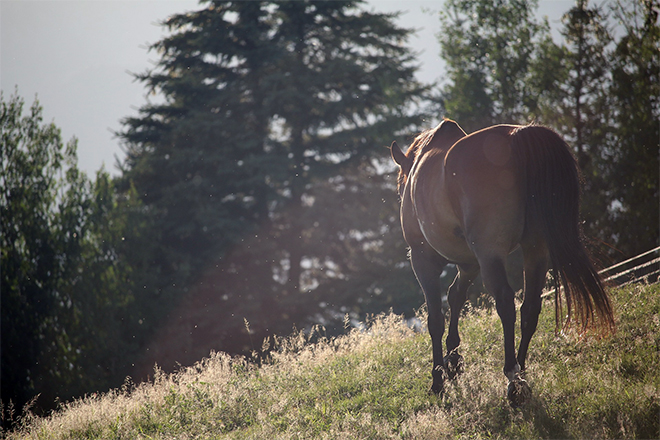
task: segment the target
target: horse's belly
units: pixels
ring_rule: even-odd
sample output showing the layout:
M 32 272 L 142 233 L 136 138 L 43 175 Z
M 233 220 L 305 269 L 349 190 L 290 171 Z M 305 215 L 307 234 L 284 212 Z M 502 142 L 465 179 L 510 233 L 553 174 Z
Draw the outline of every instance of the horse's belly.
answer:
M 465 239 L 461 222 L 453 208 L 441 175 L 436 181 L 424 182 L 420 179 L 416 182 L 426 186 L 421 192 L 415 191 L 415 207 L 416 217 L 422 233 L 428 244 L 438 253 L 450 261 L 456 263 L 474 263 L 476 259 Z
M 420 228 L 429 245 L 437 252 L 449 261 L 456 263 L 472 263 L 476 261 L 476 257 L 468 245 L 459 224 L 449 219 L 436 218 L 435 220 L 420 221 Z

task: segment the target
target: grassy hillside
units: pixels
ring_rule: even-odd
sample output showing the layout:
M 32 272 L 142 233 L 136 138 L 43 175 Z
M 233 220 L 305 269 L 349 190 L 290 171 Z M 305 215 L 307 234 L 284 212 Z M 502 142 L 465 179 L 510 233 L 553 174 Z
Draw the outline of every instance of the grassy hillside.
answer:
M 410 330 L 396 315 L 381 316 L 371 322 L 368 331 L 356 331 L 335 340 L 311 342 L 303 333 L 281 341 L 281 352 L 273 356 L 272 362 L 260 367 L 216 353 L 194 367 L 175 375 L 156 374 L 154 382 L 76 401 L 49 418 L 24 420 L 24 428 L 9 438 L 60 439 L 96 438 L 121 439 L 255 438 L 260 439 L 344 439 L 533 438 L 660 438 L 660 285 L 627 287 L 613 292 L 618 320 L 618 333 L 611 338 L 579 340 L 572 336 L 555 336 L 553 303 L 547 300 L 530 352 L 528 380 L 533 390 L 533 401 L 521 410 L 511 409 L 506 400 L 506 380 L 501 372 L 503 357 L 501 325 L 494 311 L 468 312 L 461 322 L 462 348 L 467 372 L 448 385 L 444 398 L 429 395 L 431 354 L 430 337 Z

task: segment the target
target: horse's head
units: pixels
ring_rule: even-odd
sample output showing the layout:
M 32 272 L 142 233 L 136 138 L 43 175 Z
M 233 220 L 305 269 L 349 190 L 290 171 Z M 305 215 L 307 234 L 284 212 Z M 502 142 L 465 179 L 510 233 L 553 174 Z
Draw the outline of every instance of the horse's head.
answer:
M 398 191 L 400 196 L 402 196 L 407 179 L 417 158 L 425 151 L 430 149 L 439 148 L 448 150 L 455 142 L 466 135 L 466 134 L 456 122 L 445 118 L 437 127 L 425 131 L 418 135 L 405 154 L 394 140 L 391 146 L 391 155 L 394 161 L 400 168 L 398 179 Z

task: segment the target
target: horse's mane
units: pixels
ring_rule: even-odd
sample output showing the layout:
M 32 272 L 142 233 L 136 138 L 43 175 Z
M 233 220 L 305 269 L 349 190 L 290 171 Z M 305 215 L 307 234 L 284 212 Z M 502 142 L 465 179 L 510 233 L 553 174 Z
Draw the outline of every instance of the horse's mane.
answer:
M 434 128 L 426 130 L 417 135 L 404 155 L 409 159 L 413 159 L 413 164 L 430 143 L 441 125 L 439 125 Z M 400 168 L 397 180 L 397 188 L 400 195 L 407 180 L 407 174 Z

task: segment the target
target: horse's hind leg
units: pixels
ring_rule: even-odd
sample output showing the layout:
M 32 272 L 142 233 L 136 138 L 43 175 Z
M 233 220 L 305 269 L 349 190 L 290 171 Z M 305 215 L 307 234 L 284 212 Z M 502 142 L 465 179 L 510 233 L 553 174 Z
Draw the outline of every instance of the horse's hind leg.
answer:
M 460 344 L 460 337 L 458 331 L 458 323 L 461 311 L 467 299 L 467 291 L 469 287 L 478 273 L 479 269 L 478 265 L 462 265 L 458 267 L 458 273 L 453 283 L 449 288 L 448 297 L 450 308 L 450 322 L 447 340 L 447 356 L 443 359 L 449 378 L 452 379 L 463 371 L 463 359 L 457 350 Z
M 411 248 L 411 261 L 414 272 L 424 293 L 428 311 L 428 327 L 432 342 L 433 355 L 432 384 L 431 391 L 436 394 L 442 393 L 444 386 L 444 367 L 442 341 L 445 325 L 445 320 L 442 308 L 442 303 L 440 287 L 440 276 L 447 262 L 444 258 L 428 248 Z
M 541 294 L 544 285 L 548 267 L 548 259 L 546 247 L 540 240 L 535 244 L 531 244 L 524 242 L 522 244 L 524 259 L 524 300 L 521 309 L 521 339 L 517 357 L 521 369 L 525 371 L 526 359 L 530 341 L 537 328 L 538 320 L 541 309 Z
M 512 407 L 518 407 L 523 405 L 530 399 L 531 391 L 527 383 L 520 375 L 521 369 L 515 354 L 515 328 L 516 312 L 514 300 L 514 292 L 507 280 L 503 257 L 492 256 L 480 257 L 478 256 L 485 288 L 495 297 L 497 311 L 503 325 L 505 357 L 504 373 L 509 380 L 507 396 Z
M 502 324 L 504 336 L 505 359 L 504 374 L 511 380 L 515 374 L 520 373 L 520 367 L 518 364 L 515 353 L 515 330 L 516 312 L 514 300 L 514 292 L 507 280 L 505 266 L 503 258 L 499 257 L 481 257 L 479 261 L 481 268 L 481 273 L 486 290 L 495 298 L 496 308 Z

